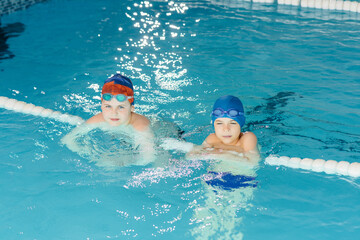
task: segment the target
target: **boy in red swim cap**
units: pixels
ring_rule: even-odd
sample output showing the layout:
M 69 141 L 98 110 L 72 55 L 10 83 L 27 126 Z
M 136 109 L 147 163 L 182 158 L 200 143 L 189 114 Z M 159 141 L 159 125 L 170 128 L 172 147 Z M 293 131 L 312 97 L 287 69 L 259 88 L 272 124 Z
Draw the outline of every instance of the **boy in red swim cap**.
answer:
M 154 161 L 154 157 L 153 134 L 149 126 L 150 122 L 145 116 L 134 113 L 134 92 L 132 83 L 130 79 L 120 74 L 115 74 L 106 80 L 102 88 L 101 101 L 101 112 L 87 120 L 86 123 L 79 126 L 63 137 L 61 141 L 71 150 L 82 156 L 88 157 L 99 165 L 111 169 L 114 167 L 134 164 L 137 165 L 144 165 Z M 138 153 L 135 158 L 132 154 L 126 155 L 124 151 L 121 151 L 121 157 L 110 150 L 108 153 L 106 149 L 98 149 L 92 147 L 98 143 L 89 141 L 87 137 L 89 132 L 97 128 L 101 129 L 107 132 L 112 132 L 113 137 L 118 136 L 125 144 L 119 147 L 120 151 L 123 146 L 127 148 L 126 152 Z
M 148 130 L 149 126 L 149 121 L 146 117 L 139 114 L 134 113 L 134 94 L 133 87 L 132 83 L 130 79 L 120 74 L 116 74 L 106 80 L 103 86 L 102 91 L 101 102 L 102 100 L 101 108 L 102 112 L 92 117 L 86 121 L 87 124 L 91 124 L 105 122 L 112 126 L 129 125 L 133 126 L 136 130 L 141 131 Z

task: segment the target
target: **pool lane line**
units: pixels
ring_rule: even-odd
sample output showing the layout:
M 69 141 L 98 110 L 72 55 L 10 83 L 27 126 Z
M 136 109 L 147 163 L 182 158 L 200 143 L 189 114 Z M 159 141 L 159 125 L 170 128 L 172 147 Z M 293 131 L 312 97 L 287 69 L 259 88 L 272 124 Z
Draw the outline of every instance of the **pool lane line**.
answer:
M 77 116 L 62 113 L 58 111 L 52 111 L 54 110 L 44 108 L 40 106 L 36 106 L 32 104 L 1 96 L 0 97 L 0 108 L 2 108 L 13 111 L 36 116 L 40 116 L 46 118 L 54 119 L 55 120 L 73 125 L 79 125 L 85 122 L 83 119 Z
M 354 177 L 360 177 L 360 163 L 355 162 L 351 163 L 346 161 L 342 161 L 338 162 L 334 160 L 330 160 L 303 158 L 303 159 L 295 157 L 279 156 L 271 155 L 265 158 L 265 163 L 272 165 L 308 170 L 315 172 L 324 172 L 328 174 L 336 174 Z M 0 97 L 0 107 L 9 110 L 26 114 L 48 118 L 73 125 L 79 125 L 85 122 L 83 119 L 77 116 L 62 113 L 58 111 L 55 111 L 21 101 L 1 96 Z M 181 141 L 174 139 L 166 138 L 161 145 L 165 150 L 175 150 L 183 152 L 190 152 L 194 145 L 192 143 Z
M 355 178 L 360 177 L 360 163 L 356 162 L 351 163 L 346 161 L 325 160 L 321 159 L 317 159 L 303 158 L 303 159 L 296 157 L 280 156 L 270 155 L 265 159 L 265 163 L 275 166 L 284 166 L 292 168 L 299 169 L 307 170 L 315 172 L 323 172 L 327 174 L 335 174 L 353 177 Z
M 360 13 L 360 3 L 359 1 L 339 0 L 251 0 L 253 1 L 247 0 L 242 0 L 245 2 L 261 3 L 266 4 L 270 4 L 285 5 L 304 8 L 310 8 L 326 10 L 333 10 L 344 11 Z
M 307 170 L 315 172 L 323 172 L 327 174 L 335 174 L 353 177 L 355 178 L 360 177 L 360 163 L 356 162 L 351 163 L 346 161 L 341 161 L 317 159 L 303 158 L 303 159 L 295 157 L 291 158 L 287 156 L 280 156 L 270 155 L 265 158 L 265 163 L 274 166 L 284 166 L 292 168 L 299 169 Z M 194 146 L 194 144 L 170 138 L 165 138 L 160 146 L 166 150 L 172 150 L 187 153 L 191 151 Z

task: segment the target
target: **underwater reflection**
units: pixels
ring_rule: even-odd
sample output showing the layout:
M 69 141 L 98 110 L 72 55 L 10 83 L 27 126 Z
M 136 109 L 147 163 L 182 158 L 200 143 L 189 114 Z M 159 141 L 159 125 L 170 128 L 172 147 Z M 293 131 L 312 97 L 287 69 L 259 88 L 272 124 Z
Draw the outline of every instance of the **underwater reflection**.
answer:
M 193 215 L 190 220 L 191 230 L 191 234 L 196 240 L 215 239 L 243 239 L 243 234 L 240 227 L 242 223 L 244 212 L 249 210 L 252 206 L 251 201 L 253 198 L 253 194 L 257 186 L 256 176 L 257 164 L 249 164 L 248 160 L 240 161 L 233 161 L 219 160 L 213 159 L 207 169 L 207 173 L 202 176 L 202 193 L 200 198 L 191 203 L 191 207 L 193 210 Z
M 12 37 L 16 37 L 20 35 L 20 33 L 24 32 L 25 28 L 25 25 L 19 22 L 15 22 L 17 23 L 8 24 L 2 27 L 0 22 L 0 60 L 6 59 L 10 59 L 14 57 L 16 56 L 9 50 L 9 46 L 7 42 L 8 39 Z

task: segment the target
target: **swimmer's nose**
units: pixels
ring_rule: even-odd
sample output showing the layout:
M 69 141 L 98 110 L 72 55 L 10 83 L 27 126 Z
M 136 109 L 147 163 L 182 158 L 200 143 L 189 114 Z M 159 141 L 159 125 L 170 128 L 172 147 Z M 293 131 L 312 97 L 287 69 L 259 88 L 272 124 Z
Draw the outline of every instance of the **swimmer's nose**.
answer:
M 228 124 L 224 124 L 224 126 L 223 130 L 225 131 L 229 131 L 230 130 L 230 126 Z
M 113 109 L 112 110 L 112 114 L 113 114 L 117 115 L 119 111 L 117 111 L 119 110 L 115 108 Z

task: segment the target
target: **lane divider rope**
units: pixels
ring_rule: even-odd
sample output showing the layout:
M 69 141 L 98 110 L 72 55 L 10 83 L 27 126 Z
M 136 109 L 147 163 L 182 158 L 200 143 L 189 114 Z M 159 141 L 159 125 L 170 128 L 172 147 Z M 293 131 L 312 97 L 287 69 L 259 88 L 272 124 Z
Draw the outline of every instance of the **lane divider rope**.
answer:
M 342 11 L 355 12 L 360 13 L 360 2 L 356 0 L 353 1 L 349 0 L 243 0 L 238 2 L 251 3 L 272 4 L 281 5 L 285 5 L 304 8 L 310 8 L 328 10 L 335 10 Z
M 286 156 L 280 156 L 270 155 L 265 158 L 265 163 L 274 166 L 284 166 L 292 168 L 301 169 L 316 172 L 323 172 L 327 174 L 336 174 L 353 177 L 360 177 L 360 163 L 356 162 L 351 163 L 346 161 L 340 161 L 340 162 L 333 160 L 314 159 L 306 158 L 303 159 L 295 157 L 291 158 Z M 164 138 L 160 146 L 166 150 L 170 150 L 187 153 L 191 151 L 194 146 L 194 144 L 186 142 L 171 138 Z
M 30 114 L 36 116 L 40 116 L 46 118 L 54 119 L 55 120 L 73 125 L 79 125 L 85 122 L 83 119 L 77 116 L 70 115 L 65 113 L 65 114 L 62 113 L 58 111 L 54 111 L 50 109 L 45 109 L 45 108 L 21 101 L 1 96 L 0 97 L 0 108 L 3 108 L 9 110 L 26 114 Z
M 284 166 L 292 168 L 302 169 L 317 172 L 324 172 L 328 174 L 336 174 L 354 177 L 360 177 L 360 163 L 355 162 L 351 163 L 346 161 L 342 161 L 338 162 L 334 160 L 330 160 L 303 158 L 303 159 L 295 157 L 281 156 L 271 155 L 265 158 L 265 163 L 274 166 Z M 79 125 L 85 122 L 82 118 L 75 116 L 48 109 L 21 101 L 1 96 L 0 97 L 0 108 L 2 108 L 13 111 L 52 119 L 73 125 Z M 189 152 L 193 148 L 193 144 L 182 141 L 166 138 L 161 145 L 165 150 L 175 150 L 183 152 Z
M 358 1 L 354 1 L 344 0 L 346 1 L 338 0 L 277 0 L 277 3 L 281 5 L 285 5 L 300 6 L 306 8 L 312 8 L 328 10 L 336 10 L 345 11 L 356 12 L 360 12 L 360 5 Z
M 297 169 L 302 169 L 311 171 L 316 172 L 324 172 L 327 174 L 337 174 L 347 176 L 356 177 L 360 177 L 360 163 L 356 162 L 351 163 L 346 161 L 325 160 L 321 159 L 300 158 L 294 157 L 291 158 L 287 156 L 282 156 L 278 157 L 273 155 L 269 155 L 265 160 L 265 163 L 275 166 L 284 166 Z

